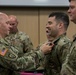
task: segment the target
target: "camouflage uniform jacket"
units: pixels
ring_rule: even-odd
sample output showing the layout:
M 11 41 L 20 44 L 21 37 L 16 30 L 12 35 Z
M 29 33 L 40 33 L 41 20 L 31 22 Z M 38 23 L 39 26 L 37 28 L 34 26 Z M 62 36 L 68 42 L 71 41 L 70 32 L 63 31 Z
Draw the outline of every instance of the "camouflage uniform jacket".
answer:
M 55 45 L 54 46 L 52 49 L 51 53 L 50 53 L 46 55 L 45 56 L 44 63 L 45 61 L 44 66 L 45 70 L 44 71 L 44 75 L 60 75 L 60 71 L 63 63 L 65 59 L 67 54 L 68 54 L 69 50 L 67 49 L 70 47 L 71 43 L 70 38 L 69 40 L 66 36 L 66 34 L 64 34 L 58 37 L 58 38 L 53 41 Z
M 16 33 L 11 34 L 5 38 L 7 42 L 11 45 L 15 47 L 19 50 L 19 57 L 22 56 L 27 52 L 29 52 L 33 50 L 33 45 L 28 35 L 27 34 L 20 31 L 19 31 Z
M 16 50 L 18 49 L 14 47 L 9 44 L 6 40 L 7 39 L 0 39 L 0 75 L 12 75 L 12 71 L 19 71 L 17 72 L 24 71 L 29 71 L 36 70 L 36 68 L 37 68 L 39 63 L 42 58 L 43 60 L 44 55 L 41 50 L 32 52 L 26 53 L 21 57 L 18 56 L 19 50 Z
M 76 75 L 76 33 L 74 36 L 74 39 L 71 45 L 70 49 L 70 53 L 67 55 L 66 60 L 62 67 L 61 74 L 62 75 Z
M 24 54 L 29 52 L 33 50 L 33 45 L 28 35 L 27 34 L 20 31 L 18 31 L 18 32 L 10 34 L 10 35 L 5 38 L 8 43 L 12 46 L 13 46 L 19 50 L 18 56 L 20 57 L 24 55 Z M 13 75 L 19 75 L 19 73 L 15 71 L 13 71 L 12 74 Z M 13 74 L 13 73 L 14 73 L 15 74 Z

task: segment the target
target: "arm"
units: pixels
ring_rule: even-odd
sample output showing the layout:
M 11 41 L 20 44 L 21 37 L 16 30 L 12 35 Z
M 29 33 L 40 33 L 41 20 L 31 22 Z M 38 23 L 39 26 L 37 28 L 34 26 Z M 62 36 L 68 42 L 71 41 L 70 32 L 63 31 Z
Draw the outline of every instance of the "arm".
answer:
M 21 33 L 23 34 L 19 36 L 21 36 L 21 38 L 23 45 L 23 50 L 26 54 L 26 52 L 30 52 L 31 50 L 35 50 L 33 48 L 33 44 L 31 40 L 27 34 Z
M 17 54 L 18 54 L 18 50 L 16 50 L 13 46 L 12 48 L 8 48 L 8 50 L 4 56 L 2 55 L 0 55 L 0 63 L 3 67 L 8 68 L 14 70 L 26 70 L 24 71 L 29 70 L 35 70 L 37 68 L 40 61 L 40 60 L 44 58 L 44 54 L 48 53 L 49 51 L 50 53 L 50 50 L 52 46 L 51 46 L 44 44 L 39 51 L 35 51 L 33 52 L 27 53 L 23 56 L 19 58 Z M 5 48 L 6 48 L 6 47 L 5 46 Z M 5 65 L 5 66 L 4 67 L 4 65 Z
M 68 75 L 76 75 L 76 59 L 75 61 L 76 57 L 76 48 L 74 43 L 70 48 L 70 53 L 68 54 L 64 63 L 62 66 L 61 73 L 61 75 L 65 75 L 63 74 Z

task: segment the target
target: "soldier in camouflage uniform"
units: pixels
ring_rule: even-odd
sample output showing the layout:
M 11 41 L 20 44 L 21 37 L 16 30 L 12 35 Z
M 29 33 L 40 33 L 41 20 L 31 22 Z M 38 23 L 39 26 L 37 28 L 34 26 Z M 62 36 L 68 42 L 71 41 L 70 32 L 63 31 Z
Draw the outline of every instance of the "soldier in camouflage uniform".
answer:
M 24 54 L 33 50 L 33 45 L 28 35 L 27 34 L 22 32 L 18 30 L 17 25 L 18 27 L 18 21 L 16 16 L 12 15 L 9 16 L 10 22 L 9 22 L 11 26 L 10 33 L 10 35 L 5 38 L 7 42 L 11 45 L 12 45 L 18 49 L 19 51 L 18 56 L 20 57 L 24 55 Z M 12 75 L 19 75 L 21 74 L 18 72 L 13 71 Z M 13 74 L 13 73 L 14 73 L 15 74 Z
M 72 44 L 70 48 L 70 53 L 67 55 L 66 60 L 62 67 L 61 74 L 62 75 L 76 75 L 76 35 L 75 33 L 74 38 Z M 70 4 L 68 11 L 69 17 L 70 15 L 70 20 L 76 24 L 76 0 L 69 0 Z
M 16 16 L 12 15 L 9 16 L 10 22 L 9 22 L 11 26 L 10 33 L 10 35 L 6 37 L 7 42 L 10 42 L 8 43 L 12 45 L 17 48 L 18 48 L 19 52 L 19 57 L 24 55 L 24 53 L 29 52 L 32 50 L 33 50 L 33 45 L 28 35 L 27 34 L 20 31 L 18 31 L 17 25 L 18 27 L 18 22 Z
M 18 56 L 20 57 L 24 55 L 24 54 L 29 52 L 33 50 L 33 45 L 28 35 L 27 34 L 20 31 L 19 32 L 17 27 L 18 25 L 18 21 L 16 16 L 12 15 L 9 16 L 10 22 L 9 22 L 11 26 L 12 26 L 10 31 L 10 35 L 5 38 L 7 42 L 11 45 L 15 47 L 19 50 Z M 9 71 L 12 72 L 12 75 L 20 75 L 20 73 L 16 71 Z M 35 73 L 33 72 L 31 71 L 31 73 Z M 27 74 L 29 72 L 28 70 Z M 36 72 L 37 72 L 37 71 L 36 70 Z
M 18 72 L 23 71 L 29 71 L 36 70 L 37 66 L 38 67 L 40 60 L 42 60 L 44 58 L 44 54 L 45 54 L 51 51 L 50 48 L 52 48 L 53 45 L 51 46 L 48 45 L 49 43 L 48 44 L 46 43 L 42 46 L 41 47 L 38 51 L 33 51 L 32 53 L 32 51 L 28 53 L 26 53 L 21 57 L 19 57 L 19 50 L 8 42 L 7 41 L 5 38 L 8 34 L 9 36 L 9 32 L 11 27 L 9 24 L 9 19 L 7 15 L 3 13 L 0 13 L 0 75 L 11 75 L 12 73 L 12 71 L 20 71 Z
M 70 39 L 66 36 L 66 31 L 68 27 L 69 23 L 69 19 L 68 15 L 62 12 L 53 12 L 49 15 L 48 22 L 46 25 L 46 33 L 48 41 L 49 42 L 54 43 L 54 47 L 52 49 L 51 53 L 45 55 L 44 63 L 44 67 L 45 71 L 44 69 L 44 75 L 60 75 L 61 68 L 63 63 L 65 59 L 67 54 L 68 54 L 69 50 L 67 49 L 70 47 L 71 43 Z

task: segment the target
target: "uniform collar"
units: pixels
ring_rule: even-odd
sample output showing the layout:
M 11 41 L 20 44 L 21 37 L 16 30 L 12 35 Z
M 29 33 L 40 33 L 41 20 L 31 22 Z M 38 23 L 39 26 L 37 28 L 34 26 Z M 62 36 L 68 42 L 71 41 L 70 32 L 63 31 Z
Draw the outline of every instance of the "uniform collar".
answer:
M 75 41 L 76 39 L 76 34 L 74 34 L 73 37 L 73 41 Z
M 61 38 L 65 36 L 67 34 L 65 33 L 63 34 L 62 34 L 58 37 L 57 38 L 52 40 L 52 41 L 55 45 L 59 40 Z

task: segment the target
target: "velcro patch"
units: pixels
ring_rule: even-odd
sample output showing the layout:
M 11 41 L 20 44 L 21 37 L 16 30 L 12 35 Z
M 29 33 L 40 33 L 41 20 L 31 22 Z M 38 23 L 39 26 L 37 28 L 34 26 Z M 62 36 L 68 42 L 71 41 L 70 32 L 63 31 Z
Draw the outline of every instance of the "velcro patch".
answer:
M 0 50 L 0 55 L 4 56 L 6 53 L 8 49 L 2 48 L 4 49 Z

